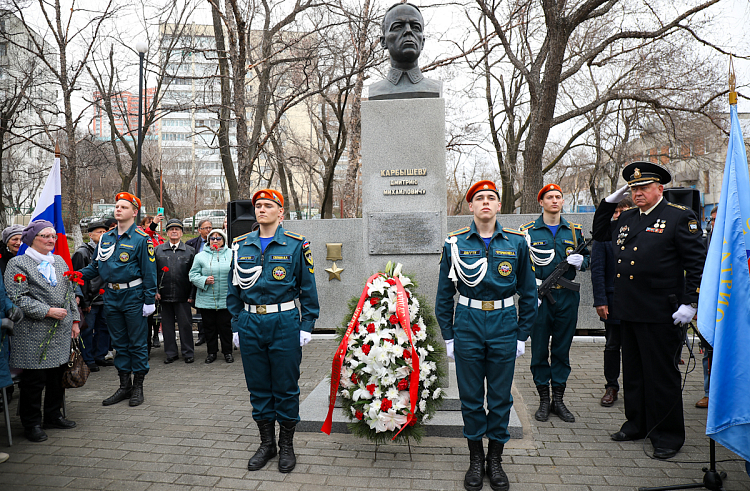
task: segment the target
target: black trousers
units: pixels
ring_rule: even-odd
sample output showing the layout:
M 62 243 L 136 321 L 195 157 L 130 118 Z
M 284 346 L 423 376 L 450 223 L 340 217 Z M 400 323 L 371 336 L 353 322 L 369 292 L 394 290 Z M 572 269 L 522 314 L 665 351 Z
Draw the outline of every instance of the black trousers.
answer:
M 206 339 L 207 351 L 210 355 L 218 353 L 218 347 L 219 339 L 221 342 L 221 352 L 224 354 L 231 354 L 233 349 L 232 344 L 231 315 L 226 307 L 225 309 L 200 309 L 201 316 Z
M 683 338 L 682 328 L 669 323 L 636 323 L 621 321 L 624 403 L 626 420 L 620 431 L 637 438 L 649 437 L 654 448 L 680 449 L 685 440 L 684 420 L 679 363 Z
M 42 424 L 42 391 L 45 390 L 44 411 L 44 420 L 49 421 L 59 419 L 62 415 L 61 411 L 65 390 L 62 386 L 62 376 L 65 365 L 59 367 L 44 369 L 24 369 L 20 376 L 20 384 L 19 411 L 22 424 L 25 429 Z
M 620 360 L 621 345 L 620 324 L 605 323 L 605 337 L 604 360 L 604 374 L 606 382 L 605 388 L 611 387 L 619 391 Z
M 173 357 L 179 354 L 177 348 L 175 330 L 175 320 L 179 331 L 182 356 L 188 358 L 194 356 L 194 344 L 192 332 L 192 317 L 190 304 L 186 302 L 168 302 L 162 301 L 160 304 L 162 311 L 162 332 L 164 339 L 164 346 L 165 354 L 169 357 Z

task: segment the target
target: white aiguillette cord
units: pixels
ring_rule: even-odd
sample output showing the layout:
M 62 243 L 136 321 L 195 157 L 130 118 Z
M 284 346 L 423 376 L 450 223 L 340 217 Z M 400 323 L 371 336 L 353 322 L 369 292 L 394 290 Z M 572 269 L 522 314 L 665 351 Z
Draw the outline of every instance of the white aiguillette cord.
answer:
M 262 265 L 253 267 L 246 269 L 240 268 L 238 264 L 238 254 L 239 244 L 232 244 L 233 258 L 233 266 L 234 264 L 233 273 L 232 284 L 239 287 L 244 290 L 252 287 L 256 283 L 260 276 L 262 271 Z M 240 277 L 239 273 L 243 273 L 245 275 L 250 275 L 249 278 L 244 278 Z
M 472 264 L 466 263 L 460 259 L 457 244 L 457 237 L 447 237 L 445 242 L 451 245 L 451 269 L 449 273 L 449 277 L 455 284 L 460 278 L 468 287 L 473 287 L 479 284 L 483 279 L 487 270 L 487 257 L 482 258 Z M 462 268 L 466 268 L 472 270 L 477 268 L 479 266 L 479 271 L 470 275 L 465 274 Z M 469 278 L 477 278 L 470 281 Z
M 530 234 L 526 230 L 525 237 L 530 253 L 531 258 L 534 265 L 542 266 L 546 266 L 550 264 L 553 260 L 555 256 L 555 249 L 547 250 L 539 249 L 532 247 Z M 540 254 L 544 255 L 548 255 L 548 257 L 544 259 L 540 259 Z
M 115 250 L 116 244 L 117 243 L 113 243 L 109 248 L 105 248 L 99 243 L 98 250 L 96 260 L 99 261 L 107 261 L 113 254 Z

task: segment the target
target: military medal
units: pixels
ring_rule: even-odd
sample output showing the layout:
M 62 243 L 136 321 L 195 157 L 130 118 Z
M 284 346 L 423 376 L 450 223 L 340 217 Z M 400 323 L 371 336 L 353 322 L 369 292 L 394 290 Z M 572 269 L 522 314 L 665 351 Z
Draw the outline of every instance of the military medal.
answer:
M 625 239 L 629 234 L 629 226 L 627 225 L 623 225 L 625 226 L 620 227 L 618 236 L 617 241 L 617 245 L 621 245 L 623 244 Z

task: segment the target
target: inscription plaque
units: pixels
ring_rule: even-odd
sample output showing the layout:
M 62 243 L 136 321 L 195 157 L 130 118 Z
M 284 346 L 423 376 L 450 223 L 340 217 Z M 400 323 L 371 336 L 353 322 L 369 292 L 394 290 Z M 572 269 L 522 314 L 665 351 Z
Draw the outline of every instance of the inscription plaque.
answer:
M 367 228 L 368 248 L 370 255 L 407 254 L 440 254 L 444 237 L 441 237 L 441 218 L 439 212 L 411 212 L 409 213 L 368 213 Z

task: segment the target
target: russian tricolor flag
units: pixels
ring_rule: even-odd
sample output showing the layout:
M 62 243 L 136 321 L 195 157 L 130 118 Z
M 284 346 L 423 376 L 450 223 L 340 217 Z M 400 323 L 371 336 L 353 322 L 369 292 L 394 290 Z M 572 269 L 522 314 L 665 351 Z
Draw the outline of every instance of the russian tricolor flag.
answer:
M 59 151 L 56 148 L 54 163 L 40 196 L 33 213 L 31 221 L 41 219 L 46 220 L 54 224 L 58 239 L 55 246 L 54 254 L 61 256 L 67 264 L 70 270 L 73 269 L 65 230 L 62 215 L 61 176 Z M 27 248 L 26 244 L 22 244 L 18 254 L 23 254 Z

